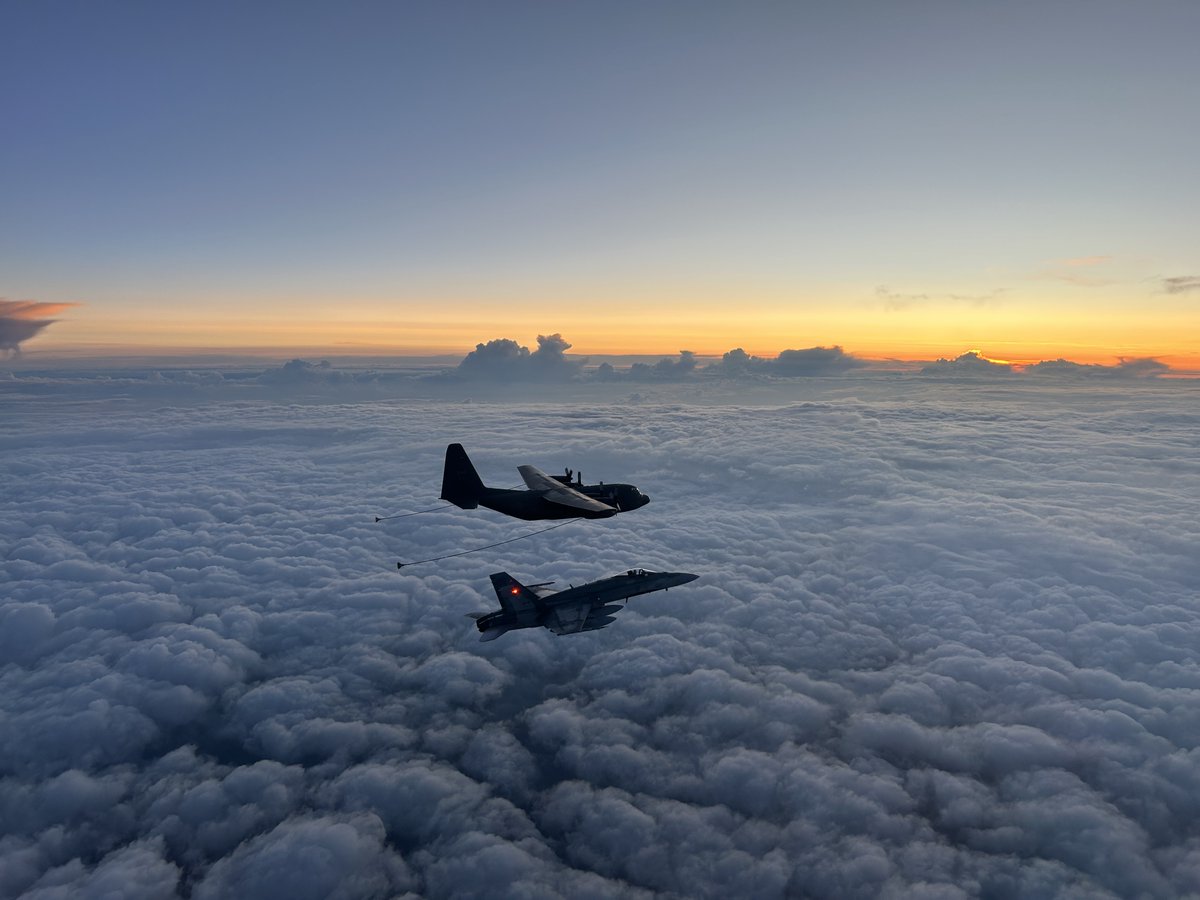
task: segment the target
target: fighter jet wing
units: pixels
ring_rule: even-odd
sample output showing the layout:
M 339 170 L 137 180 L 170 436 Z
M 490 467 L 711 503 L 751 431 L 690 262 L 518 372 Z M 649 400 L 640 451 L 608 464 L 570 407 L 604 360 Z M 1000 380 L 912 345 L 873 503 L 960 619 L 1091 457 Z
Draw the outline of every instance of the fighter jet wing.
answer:
M 590 611 L 590 605 L 584 602 L 580 602 L 554 608 L 552 615 L 546 623 L 546 627 L 553 632 L 560 635 L 578 632 L 583 630 Z
M 517 468 L 529 490 L 540 491 L 546 500 L 569 507 L 592 512 L 612 512 L 613 507 L 592 498 L 554 479 L 532 465 L 522 465 Z
M 552 614 L 545 626 L 558 635 L 593 630 L 605 627 L 614 620 L 614 614 L 624 607 L 617 605 L 595 606 L 585 601 L 555 607 Z

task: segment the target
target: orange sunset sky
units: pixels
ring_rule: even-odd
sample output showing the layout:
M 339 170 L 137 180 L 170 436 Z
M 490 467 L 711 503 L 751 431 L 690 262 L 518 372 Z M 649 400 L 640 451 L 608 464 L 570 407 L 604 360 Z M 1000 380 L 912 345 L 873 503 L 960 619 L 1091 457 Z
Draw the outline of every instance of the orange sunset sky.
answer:
M 532 345 L 538 334 L 561 333 L 579 354 L 719 354 L 738 346 L 759 356 L 823 344 L 866 358 L 933 359 L 977 348 L 993 358 L 1111 363 L 1122 357 L 1155 357 L 1177 369 L 1200 370 L 1200 169 L 1194 159 L 1200 136 L 1200 59 L 1182 36 L 1196 33 L 1195 6 L 1103 6 L 1087 17 L 999 4 L 841 5 L 634 5 L 296 6 L 287 11 L 81 5 L 61 17 L 32 4 L 15 11 L 0 76 L 7 128 L 0 152 L 0 333 L 5 357 L 208 353 L 457 355 L 495 337 Z

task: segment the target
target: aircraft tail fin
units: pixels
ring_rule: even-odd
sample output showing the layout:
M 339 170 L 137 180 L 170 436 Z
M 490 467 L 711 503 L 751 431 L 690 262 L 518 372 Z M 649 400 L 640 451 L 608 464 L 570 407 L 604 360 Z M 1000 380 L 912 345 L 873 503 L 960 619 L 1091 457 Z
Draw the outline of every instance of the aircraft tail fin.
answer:
M 452 443 L 447 446 L 440 499 L 445 500 L 463 509 L 473 509 L 478 507 L 480 497 L 484 491 L 485 487 L 462 445 L 457 443 Z
M 540 613 L 542 606 L 541 600 L 533 590 L 519 582 L 506 572 L 498 572 L 490 576 L 497 597 L 502 607 L 506 612 L 516 615 L 519 619 Z

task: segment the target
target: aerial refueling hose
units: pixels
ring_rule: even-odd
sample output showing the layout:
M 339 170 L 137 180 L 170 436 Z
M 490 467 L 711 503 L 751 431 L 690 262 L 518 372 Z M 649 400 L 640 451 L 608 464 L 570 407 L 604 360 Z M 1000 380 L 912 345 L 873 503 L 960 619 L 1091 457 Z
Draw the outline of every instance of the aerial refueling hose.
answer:
M 385 516 L 375 516 L 375 522 L 378 523 L 382 521 L 407 517 L 454 506 L 448 503 L 446 504 L 440 504 L 436 506 L 407 513 Z
M 583 517 L 574 517 L 551 526 L 508 539 L 490 544 L 436 557 L 409 562 L 397 562 L 397 570 L 405 567 L 452 558 L 514 542 L 559 528 L 578 520 Z

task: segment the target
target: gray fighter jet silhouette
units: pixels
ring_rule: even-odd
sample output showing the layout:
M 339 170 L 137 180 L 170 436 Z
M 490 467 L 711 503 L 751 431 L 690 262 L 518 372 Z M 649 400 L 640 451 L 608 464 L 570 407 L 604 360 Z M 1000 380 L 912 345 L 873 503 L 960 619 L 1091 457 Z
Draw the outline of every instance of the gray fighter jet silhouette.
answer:
M 612 484 L 584 485 L 581 476 L 573 483 L 570 469 L 564 476 L 551 476 L 530 465 L 520 465 L 518 469 L 528 490 L 495 488 L 484 485 L 461 444 L 454 443 L 447 446 L 441 498 L 463 509 L 472 509 L 482 506 L 507 515 L 526 520 L 580 518 L 604 518 L 646 505 L 650 499 L 631 484 Z
M 651 572 L 641 569 L 631 569 L 625 573 L 556 592 L 546 589 L 551 582 L 524 586 L 506 572 L 494 573 L 490 577 L 501 606 L 500 610 L 488 613 L 469 613 L 481 634 L 480 641 L 491 641 L 511 630 L 541 626 L 559 635 L 594 630 L 605 627 L 613 621 L 614 614 L 625 608 L 617 603 L 635 596 L 689 583 L 700 577 L 690 573 Z

